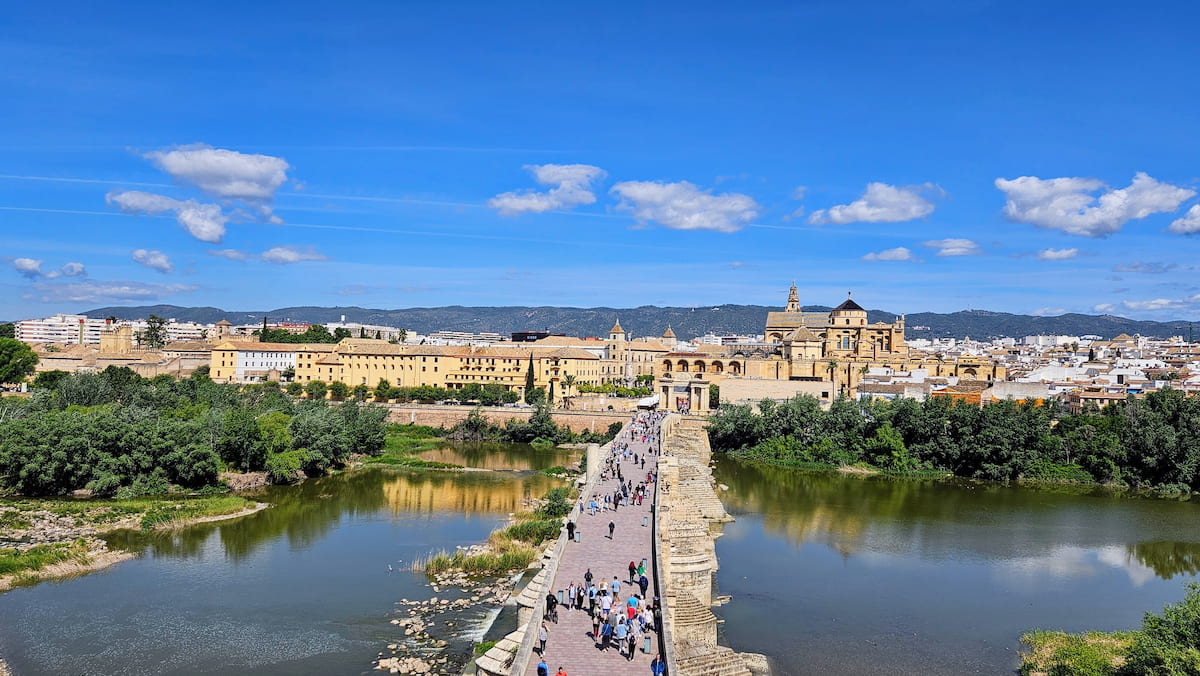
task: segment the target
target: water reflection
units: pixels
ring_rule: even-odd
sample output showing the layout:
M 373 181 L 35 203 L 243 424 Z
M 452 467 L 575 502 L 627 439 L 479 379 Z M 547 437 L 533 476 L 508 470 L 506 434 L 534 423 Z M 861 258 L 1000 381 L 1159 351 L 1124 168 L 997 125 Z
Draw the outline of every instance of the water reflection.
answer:
M 1140 563 L 1152 569 L 1160 578 L 1170 579 L 1178 575 L 1188 575 L 1193 576 L 1200 572 L 1200 543 L 1167 541 L 1140 542 L 1127 548 L 1127 553 L 1136 559 Z
M 582 456 L 582 451 L 554 448 L 540 449 L 527 444 L 518 444 L 494 442 L 458 442 L 418 454 L 422 459 L 471 467 L 498 470 L 539 470 L 559 466 L 568 466 L 578 461 Z
M 215 532 L 227 558 L 235 562 L 248 558 L 263 544 L 283 537 L 292 549 L 303 549 L 326 536 L 345 521 L 385 510 L 394 515 L 413 519 L 444 513 L 467 515 L 510 514 L 562 481 L 556 478 L 538 474 L 519 475 L 485 472 L 412 472 L 401 470 L 373 469 L 313 479 L 295 486 L 278 486 L 247 492 L 247 496 L 271 505 L 269 509 L 233 521 L 205 523 L 178 530 L 153 532 L 119 531 L 107 537 L 110 546 L 154 557 L 190 558 L 202 555 Z
M 534 472 L 419 472 L 375 468 L 312 480 L 296 486 L 266 488 L 252 494 L 272 507 L 239 519 L 201 524 L 171 532 L 113 534 L 112 544 L 141 553 L 138 558 L 77 579 L 13 590 L 0 596 L 0 652 L 17 674 L 103 673 L 179 675 L 253 673 L 262 676 L 372 673 L 369 662 L 386 644 L 404 641 L 402 632 L 388 623 L 398 599 L 429 596 L 428 579 L 403 565 L 430 552 L 482 541 L 525 501 L 562 482 Z M 451 658 L 470 653 L 469 637 L 480 635 L 484 608 L 454 615 L 456 636 L 446 635 Z
M 925 559 L 980 560 L 1008 560 L 1010 569 L 1085 575 L 1099 565 L 1124 567 L 1136 580 L 1142 577 L 1139 569 L 1150 569 L 1161 578 L 1200 572 L 1200 548 L 1189 525 L 1198 507 L 1189 503 L 1116 497 L 1113 492 L 1099 487 L 1067 486 L 1036 489 L 962 481 L 898 480 L 885 477 L 848 476 L 835 472 L 813 472 L 720 460 L 716 476 L 730 488 L 720 496 L 732 514 L 756 514 L 768 529 L 798 546 L 817 541 L 847 556 L 866 553 L 913 554 Z M 1149 532 L 1180 538 L 1137 543 Z M 1091 552 L 1085 565 L 1082 552 Z
M 922 674 L 1013 673 L 1021 634 L 1035 628 L 1109 631 L 1136 628 L 1144 613 L 1180 599 L 1184 583 L 1200 571 L 1200 547 L 1193 524 L 1200 504 L 1132 498 L 1094 487 L 1064 487 L 1048 490 L 966 482 L 914 481 L 793 470 L 746 464 L 718 457 L 715 476 L 730 488 L 719 495 L 735 518 L 716 545 L 721 567 L 716 584 L 734 600 L 718 610 L 725 638 L 734 649 L 765 653 L 776 660 L 777 674 Z

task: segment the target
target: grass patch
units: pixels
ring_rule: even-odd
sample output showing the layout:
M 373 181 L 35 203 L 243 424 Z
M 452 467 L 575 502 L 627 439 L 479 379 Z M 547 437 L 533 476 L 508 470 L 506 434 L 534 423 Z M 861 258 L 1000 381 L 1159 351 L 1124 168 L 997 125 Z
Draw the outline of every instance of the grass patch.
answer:
M 528 567 L 537 557 L 539 553 L 533 546 L 514 544 L 507 546 L 504 550 L 472 554 L 467 554 L 462 551 L 450 553 L 443 550 L 425 559 L 419 559 L 413 563 L 413 569 L 433 575 L 454 570 L 461 570 L 469 575 L 478 576 L 494 576 Z
M 479 642 L 474 644 L 473 649 L 473 654 L 477 657 L 482 655 L 496 645 L 497 645 L 498 641 L 488 641 L 484 642 Z
M 502 531 L 498 531 L 499 535 L 506 538 L 530 543 L 535 545 L 557 537 L 561 531 L 563 526 L 560 519 L 530 519 L 532 520 L 521 521 L 510 526 Z
M 417 469 L 459 469 L 461 465 L 425 460 L 415 456 L 420 453 L 443 446 L 446 431 L 440 428 L 411 425 L 390 425 L 387 429 L 384 446 L 381 455 L 365 459 L 365 464 L 381 465 Z
M 182 500 L 158 500 L 146 511 L 141 520 L 141 526 L 144 530 L 181 524 L 195 519 L 213 516 L 222 516 L 237 513 L 255 506 L 255 501 L 236 496 L 220 496 Z
M 1031 647 L 1029 653 L 1021 653 L 1022 663 L 1018 672 L 1023 676 L 1108 676 L 1116 674 L 1125 661 L 1125 655 L 1139 632 L 1135 631 L 1110 633 L 1090 632 L 1083 634 L 1072 634 L 1054 631 L 1037 631 L 1024 634 L 1020 640 Z
M 366 464 L 384 465 L 396 467 L 418 468 L 425 469 L 461 469 L 462 466 L 456 464 L 425 460 L 414 456 L 403 454 L 399 454 L 385 453 L 384 455 L 373 457 L 366 460 Z
M 578 471 L 559 465 L 542 469 L 540 473 L 552 476 L 571 475 L 579 474 Z
M 2 509 L 0 512 L 0 529 L 25 529 L 31 527 L 32 523 L 24 516 L 20 510 L 12 509 Z
M 7 548 L 0 548 L 0 575 L 15 575 L 29 577 L 28 573 L 55 564 L 70 561 L 86 564 L 89 560 L 88 547 L 85 541 L 81 539 L 68 543 L 55 543 L 35 546 L 24 551 Z M 16 582 L 22 582 L 19 578 Z

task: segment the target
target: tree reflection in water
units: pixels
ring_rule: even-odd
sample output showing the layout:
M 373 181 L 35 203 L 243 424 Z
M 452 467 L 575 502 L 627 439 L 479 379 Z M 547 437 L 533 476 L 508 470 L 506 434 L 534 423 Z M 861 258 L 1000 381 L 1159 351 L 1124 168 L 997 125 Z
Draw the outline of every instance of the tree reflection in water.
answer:
M 408 519 L 430 518 L 440 513 L 475 514 L 506 514 L 517 510 L 531 499 L 562 483 L 559 479 L 538 474 L 478 472 L 452 472 L 369 469 L 309 480 L 294 486 L 275 486 L 247 492 L 245 496 L 271 504 L 270 508 L 239 519 L 198 524 L 180 529 L 147 533 L 129 530 L 115 532 L 107 537 L 109 546 L 156 558 L 163 557 L 192 558 L 200 556 L 216 532 L 226 557 L 235 562 L 245 560 L 261 546 L 279 537 L 285 537 L 292 548 L 304 548 L 325 536 L 345 518 L 369 517 L 381 513 Z

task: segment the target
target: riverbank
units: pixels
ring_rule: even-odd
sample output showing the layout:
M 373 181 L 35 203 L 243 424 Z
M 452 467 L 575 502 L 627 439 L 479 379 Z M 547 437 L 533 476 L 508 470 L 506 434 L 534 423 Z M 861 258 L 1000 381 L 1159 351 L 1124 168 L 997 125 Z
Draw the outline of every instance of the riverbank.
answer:
M 1008 486 L 1081 495 L 1101 495 L 1109 497 L 1120 497 L 1177 501 L 1190 501 L 1196 493 L 1173 486 L 1146 487 L 1140 488 L 1118 483 L 1105 483 L 1068 478 L 1048 477 L 1022 477 L 1006 481 L 958 476 L 949 471 L 933 469 L 903 470 L 887 469 L 861 462 L 851 465 L 783 459 L 773 459 L 742 455 L 735 451 L 717 454 L 747 465 L 757 465 L 801 472 L 822 473 L 832 473 L 864 479 L 887 479 L 901 481 L 931 481 L 978 486 Z
M 6 546 L 0 548 L 0 591 L 45 580 L 72 577 L 104 568 L 133 557 L 133 554 L 109 549 L 102 536 L 120 529 L 149 530 L 172 529 L 194 524 L 241 517 L 265 509 L 268 505 L 241 497 L 228 495 L 199 497 L 162 496 L 122 500 L 29 499 L 0 501 L 0 539 Z

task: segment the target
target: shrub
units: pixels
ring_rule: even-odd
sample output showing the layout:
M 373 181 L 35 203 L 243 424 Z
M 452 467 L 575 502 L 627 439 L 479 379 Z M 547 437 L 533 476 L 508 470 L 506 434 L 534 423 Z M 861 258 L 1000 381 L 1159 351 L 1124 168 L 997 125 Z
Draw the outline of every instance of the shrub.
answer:
M 305 461 L 305 452 L 301 450 L 292 450 L 283 452 L 271 454 L 267 460 L 265 468 L 271 483 L 278 484 L 292 483 L 302 476 L 301 469 Z
M 1131 676 L 1184 675 L 1192 676 L 1200 673 L 1200 584 L 1193 582 L 1188 584 L 1186 597 L 1180 603 L 1166 605 L 1160 616 L 1150 612 L 1144 616 L 1142 629 L 1138 634 L 1128 652 L 1126 662 L 1120 674 Z

